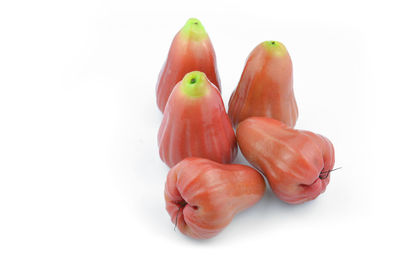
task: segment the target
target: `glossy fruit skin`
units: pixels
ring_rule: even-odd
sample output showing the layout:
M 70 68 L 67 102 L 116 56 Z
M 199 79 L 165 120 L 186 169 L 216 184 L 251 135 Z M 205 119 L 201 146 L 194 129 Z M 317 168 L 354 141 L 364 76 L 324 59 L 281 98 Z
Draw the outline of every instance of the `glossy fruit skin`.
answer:
M 197 32 L 193 32 L 188 36 L 186 36 L 181 29 L 176 35 L 170 47 L 167 59 L 162 68 L 159 75 L 156 87 L 157 103 L 159 108 L 163 113 L 169 96 L 175 86 L 188 72 L 195 71 L 200 71 L 205 73 L 209 79 L 218 89 L 220 92 L 220 81 L 216 63 L 216 57 L 214 49 L 209 36 L 204 32 L 205 36 L 198 37 Z M 185 27 L 191 22 L 196 28 L 201 23 L 195 19 L 189 19 Z
M 190 75 L 198 75 L 198 80 L 207 92 L 204 96 L 196 97 L 191 97 L 185 94 L 182 89 L 186 84 L 182 81 L 177 84 L 170 96 L 166 106 L 163 118 L 158 134 L 158 141 L 160 157 L 170 168 L 185 158 L 193 156 L 198 157 L 207 158 L 220 163 L 229 163 L 236 157 L 237 151 L 237 146 L 235 134 L 226 111 L 220 94 L 216 87 L 207 79 L 203 72 L 192 72 L 187 74 L 183 80 L 189 79 Z
M 260 44 L 252 51 L 248 57 L 240 80 L 236 89 L 232 94 L 230 98 L 228 112 L 234 126 L 246 118 L 254 116 L 263 116 L 279 120 L 285 123 L 290 127 L 294 127 L 298 117 L 298 109 L 293 90 L 293 85 L 292 62 L 290 56 L 285 47 L 282 43 L 274 41 L 268 41 Z
M 324 192 L 330 180 L 330 172 L 335 164 L 334 148 L 331 142 L 324 136 L 307 131 L 297 130 L 291 128 L 279 121 L 263 117 L 252 117 L 243 121 L 238 125 L 237 132 L 237 139 L 241 150 L 246 159 L 254 166 L 263 172 L 267 179 L 273 192 L 282 200 L 291 204 L 297 204 L 314 199 L 320 194 Z
M 203 239 L 210 238 L 216 235 L 230 223 L 233 218 L 237 213 L 254 205 L 262 198 L 265 191 L 265 182 L 261 174 L 250 167 L 244 165 L 230 164 L 231 165 L 220 164 L 206 159 L 190 157 L 183 160 L 170 170 L 168 174 L 165 186 L 165 192 L 166 208 L 173 222 L 183 234 L 199 239 Z

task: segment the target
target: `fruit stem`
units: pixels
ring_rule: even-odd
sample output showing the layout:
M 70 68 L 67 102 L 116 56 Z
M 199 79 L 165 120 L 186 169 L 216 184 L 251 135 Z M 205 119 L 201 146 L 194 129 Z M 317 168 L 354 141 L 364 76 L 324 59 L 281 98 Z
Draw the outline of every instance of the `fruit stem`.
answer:
M 184 38 L 196 41 L 200 41 L 206 38 L 208 35 L 203 26 L 199 20 L 195 18 L 190 18 L 181 30 L 181 34 Z
M 181 210 L 185 207 L 187 203 L 184 201 L 178 201 L 180 202 L 176 202 L 177 206 L 179 205 L 177 214 L 176 215 L 175 222 L 174 231 L 176 231 L 176 230 L 178 219 L 179 214 Z
M 330 174 L 330 172 L 343 168 L 341 167 L 337 168 L 331 170 L 321 171 L 319 177 L 321 180 L 324 179 L 326 179 Z M 327 174 L 325 176 L 321 175 L 323 174 Z
M 262 43 L 263 47 L 265 48 L 267 52 L 275 56 L 282 56 L 286 54 L 287 54 L 287 52 L 286 48 L 281 42 L 275 41 L 266 41 Z
M 194 71 L 185 75 L 185 76 L 182 81 L 181 88 L 182 92 L 188 96 L 196 98 L 201 97 L 207 94 L 208 94 L 209 90 L 207 84 L 207 79 L 206 75 L 202 72 L 198 71 Z

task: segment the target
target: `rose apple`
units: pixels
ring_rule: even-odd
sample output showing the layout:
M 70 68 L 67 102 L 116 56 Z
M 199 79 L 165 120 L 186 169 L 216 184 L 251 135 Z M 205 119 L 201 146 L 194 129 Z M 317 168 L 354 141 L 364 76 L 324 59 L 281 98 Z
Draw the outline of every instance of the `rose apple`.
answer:
M 217 163 L 208 159 L 196 158 L 191 157 L 183 160 L 172 168 L 168 174 L 165 186 L 165 192 L 166 208 L 170 216 L 173 223 L 175 223 L 181 232 L 191 237 L 202 239 L 213 237 L 228 225 L 237 213 L 252 206 L 261 199 L 265 191 L 265 182 L 260 173 L 248 166 L 231 164 L 229 165 Z
M 177 83 L 182 80 L 185 74 L 192 71 L 200 71 L 204 72 L 213 84 L 220 90 L 220 82 L 216 64 L 216 58 L 213 46 L 208 35 L 200 21 L 194 18 L 190 18 L 183 28 L 177 33 L 171 45 L 167 59 L 162 68 L 159 77 L 156 88 L 157 102 L 159 109 L 163 112 L 169 96 L 172 90 Z
M 293 89 L 292 63 L 288 52 L 282 43 L 275 41 L 267 41 L 258 45 L 250 54 L 248 58 L 237 88 L 232 94 L 229 103 L 228 112 L 234 126 L 235 126 L 241 121 L 249 117 L 256 116 L 263 116 L 276 119 L 286 123 L 289 127 L 294 127 L 298 116 L 298 111 Z
M 290 128 L 282 122 L 276 120 L 263 117 L 251 117 L 239 123 L 237 130 L 237 139 L 241 150 L 246 159 L 253 165 L 262 171 L 267 178 L 273 192 L 282 200 L 288 203 L 295 204 L 301 203 L 315 198 L 325 191 L 330 179 L 330 173 L 334 165 L 334 148 L 331 142 L 323 136 L 307 131 L 297 130 Z
M 237 147 L 235 135 L 220 94 L 216 87 L 209 81 L 204 73 L 196 71 L 186 74 L 183 80 L 176 85 L 168 100 L 158 135 L 159 153 L 161 158 L 170 168 L 185 158 L 193 156 L 207 158 L 222 163 L 229 163 L 234 159 L 237 153 Z

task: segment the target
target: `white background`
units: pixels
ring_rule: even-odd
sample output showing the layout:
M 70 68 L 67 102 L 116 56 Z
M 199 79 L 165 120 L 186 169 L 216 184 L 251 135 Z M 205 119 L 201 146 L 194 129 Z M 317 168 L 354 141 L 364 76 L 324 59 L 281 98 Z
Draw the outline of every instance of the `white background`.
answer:
M 0 8 L 0 264 L 192 264 L 358 264 L 369 261 L 375 264 L 394 264 L 399 262 L 399 189 L 400 183 L 398 141 L 399 134 L 395 127 L 399 120 L 399 15 L 393 1 L 181 1 L 76 1 L 1 1 Z M 336 165 L 343 168 L 334 172 L 326 192 L 314 201 L 301 205 L 291 206 L 281 202 L 269 191 L 256 206 L 238 215 L 221 234 L 210 240 L 199 241 L 191 239 L 174 230 L 164 205 L 163 188 L 168 169 L 159 158 L 156 136 L 162 117 L 156 106 L 155 87 L 159 71 L 166 57 L 172 39 L 189 17 L 199 17 L 208 32 L 215 47 L 225 104 L 238 81 L 247 56 L 258 43 L 267 40 L 278 40 L 284 43 L 292 57 L 294 68 L 294 88 L 300 114 L 297 127 L 321 133 L 331 139 L 336 149 Z M 235 162 L 246 163 L 240 155 Z

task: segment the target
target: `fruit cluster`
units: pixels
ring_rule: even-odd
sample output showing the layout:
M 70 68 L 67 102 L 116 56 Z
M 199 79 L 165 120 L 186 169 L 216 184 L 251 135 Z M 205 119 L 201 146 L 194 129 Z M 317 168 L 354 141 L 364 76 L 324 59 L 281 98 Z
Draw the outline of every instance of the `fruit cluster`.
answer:
M 158 134 L 159 153 L 161 158 L 171 169 L 168 174 L 165 186 L 166 208 L 172 220 L 182 233 L 195 238 L 210 238 L 217 234 L 230 223 L 235 214 L 257 203 L 267 190 L 263 176 L 256 170 L 246 165 L 230 164 L 237 155 L 237 143 L 246 159 L 265 176 L 272 190 L 279 199 L 290 204 L 297 204 L 314 199 L 326 189 L 334 163 L 334 149 L 332 144 L 326 137 L 307 131 L 293 129 L 299 113 L 293 91 L 292 64 L 291 59 L 284 45 L 276 41 L 267 41 L 258 45 L 250 54 L 237 87 L 231 96 L 227 115 L 221 95 L 221 89 L 214 50 L 209 37 L 199 20 L 191 18 L 176 35 L 171 45 L 167 59 L 160 73 L 157 85 L 157 104 L 164 115 Z

